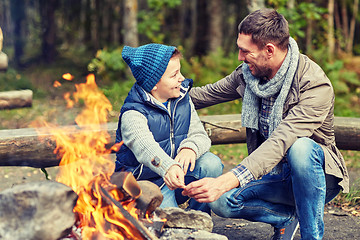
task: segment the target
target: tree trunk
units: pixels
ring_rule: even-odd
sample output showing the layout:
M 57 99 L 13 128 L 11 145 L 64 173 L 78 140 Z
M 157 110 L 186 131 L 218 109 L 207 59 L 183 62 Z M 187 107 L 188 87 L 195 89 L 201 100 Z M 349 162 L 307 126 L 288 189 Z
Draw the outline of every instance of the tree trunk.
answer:
M 41 25 L 43 30 L 42 37 L 42 56 L 45 61 L 49 63 L 53 62 L 54 61 L 57 54 L 56 45 L 56 33 L 57 29 L 55 17 L 55 12 L 57 8 L 58 4 L 58 0 L 40 0 L 40 7 Z
M 329 0 L 328 5 L 328 13 L 329 11 L 328 18 L 328 58 L 330 62 L 332 62 L 334 57 L 335 46 L 334 31 L 334 1 L 336 0 Z
M 247 7 L 250 13 L 256 10 L 263 8 L 265 8 L 265 0 L 247 0 Z
M 290 9 L 294 8 L 295 6 L 295 0 L 288 0 L 287 3 L 287 8 Z
M 309 53 L 312 51 L 312 43 L 313 23 L 313 19 L 307 18 L 306 21 L 307 22 L 306 29 L 306 35 L 305 33 L 306 41 L 306 52 Z M 307 0 L 308 3 L 311 3 L 312 0 Z M 292 7 L 294 7 L 294 3 L 292 3 Z M 294 2 L 292 1 L 294 0 L 290 1 L 288 2 Z
M 312 42 L 313 25 L 313 21 L 314 20 L 310 19 L 305 20 L 307 21 L 306 32 L 306 53 L 310 53 L 312 50 L 313 49 Z
M 196 34 L 198 22 L 198 18 L 197 15 L 198 15 L 197 8 L 197 4 L 198 0 L 192 0 L 190 4 L 191 4 L 191 32 L 190 37 L 189 46 L 191 50 L 191 55 L 194 55 L 195 51 L 196 39 Z
M 222 11 L 223 13 L 222 6 L 222 1 L 220 0 L 211 0 L 210 2 L 209 0 L 208 11 L 210 20 L 209 27 L 209 49 L 211 52 L 215 52 L 216 50 L 222 46 L 223 35 L 222 30 Z
M 89 47 L 91 43 L 92 29 L 92 11 L 91 4 L 92 0 L 81 0 L 84 2 L 82 2 L 84 10 L 84 20 L 83 18 L 84 24 L 84 32 L 83 41 L 89 45 Z
M 346 1 L 342 0 L 340 0 L 341 4 L 342 19 L 343 27 L 342 25 L 343 37 L 346 41 L 347 40 L 349 35 L 348 22 L 348 17 L 347 10 Z
M 353 9 L 352 20 L 351 18 L 350 27 L 349 36 L 346 47 L 346 51 L 347 53 L 352 55 L 353 47 L 353 43 L 355 32 L 355 27 L 358 11 L 359 0 L 354 0 Z
M 179 33 L 178 33 L 181 38 L 181 43 L 185 48 L 186 49 L 190 48 L 187 43 L 187 39 L 191 36 L 192 30 L 194 27 L 192 24 L 191 3 L 192 5 L 191 0 L 183 0 L 181 5 L 179 6 L 180 10 L 179 19 Z
M 206 55 L 208 48 L 209 27 L 208 25 L 209 21 L 208 20 L 209 18 L 206 10 L 207 8 L 208 1 L 204 0 L 196 0 L 197 4 L 196 9 L 197 13 L 196 16 L 197 17 L 196 21 L 196 25 L 194 25 L 195 29 L 195 39 L 194 54 L 197 55 L 201 56 L 202 55 Z
M 22 61 L 21 61 L 24 51 L 25 40 L 22 33 L 23 33 L 23 26 L 25 19 L 26 21 L 25 8 L 25 0 L 11 0 L 10 3 L 11 18 L 12 18 L 14 24 L 13 28 L 14 46 L 14 59 L 17 66 L 21 66 L 22 65 Z
M 120 36 L 121 26 L 120 22 L 121 20 L 121 16 L 120 11 L 121 13 L 121 7 L 117 0 L 112 3 L 112 5 L 114 18 L 112 21 L 112 31 L 111 29 L 112 35 L 112 42 L 114 45 L 118 45 L 120 44 L 121 34 Z
M 99 40 L 100 36 L 99 35 L 99 25 L 100 25 L 98 9 L 99 7 L 99 0 L 91 0 L 91 40 L 93 49 L 95 50 L 99 49 L 100 45 Z
M 343 31 L 341 22 L 340 18 L 339 9 L 339 5 L 337 1 L 335 1 L 334 10 L 335 8 L 334 14 L 335 24 L 335 28 L 336 30 L 337 28 L 341 35 L 343 35 Z M 343 44 L 344 40 L 337 38 L 336 39 L 335 47 L 336 49 L 336 54 L 340 55 L 342 51 L 341 47 Z
M 124 41 L 124 45 L 132 46 L 133 47 L 137 47 L 139 44 L 139 40 L 137 26 L 138 1 L 136 0 L 125 0 L 124 3 L 124 9 L 123 24 L 124 30 L 125 30 L 123 34 Z

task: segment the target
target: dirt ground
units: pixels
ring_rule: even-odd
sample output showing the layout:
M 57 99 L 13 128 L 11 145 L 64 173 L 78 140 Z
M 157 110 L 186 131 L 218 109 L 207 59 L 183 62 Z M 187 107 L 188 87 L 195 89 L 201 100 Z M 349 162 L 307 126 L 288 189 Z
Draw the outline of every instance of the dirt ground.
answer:
M 273 231 L 272 227 L 268 224 L 256 222 L 252 222 L 240 219 L 227 219 L 216 216 L 213 216 L 214 227 L 212 232 L 227 236 L 229 240 L 262 240 L 271 238 Z M 339 240 L 360 239 L 360 218 L 352 215 L 344 211 L 327 206 L 325 210 L 324 220 L 325 226 L 324 240 Z M 293 239 L 297 240 L 301 239 L 299 229 Z

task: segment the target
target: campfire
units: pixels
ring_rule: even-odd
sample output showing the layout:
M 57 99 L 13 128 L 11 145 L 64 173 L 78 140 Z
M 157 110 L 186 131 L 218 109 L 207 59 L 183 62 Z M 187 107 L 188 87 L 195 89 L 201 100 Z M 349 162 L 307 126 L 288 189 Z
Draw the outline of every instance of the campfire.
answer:
M 67 107 L 71 108 L 82 99 L 85 107 L 75 120 L 78 128 L 87 128 L 86 134 L 80 132 L 70 135 L 66 134 L 62 128 L 57 128 L 46 123 L 45 125 L 50 131 L 56 142 L 56 148 L 54 152 L 61 157 L 60 168 L 56 181 L 71 187 L 78 196 L 77 203 L 73 210 L 78 218 L 76 226 L 81 229 L 81 235 L 83 239 L 157 239 L 141 222 L 144 218 L 151 223 L 152 213 L 148 209 L 154 210 L 163 201 L 157 197 L 157 205 L 153 202 L 148 204 L 141 197 L 142 191 L 140 186 L 131 173 L 123 172 L 113 174 L 115 167 L 115 163 L 109 156 L 112 151 L 116 151 L 120 148 L 122 143 L 117 144 L 108 149 L 106 147 L 110 137 L 106 130 L 100 127 L 107 122 L 108 112 L 112 110 L 112 106 L 108 100 L 98 88 L 96 84 L 94 74 L 89 74 L 86 79 L 86 83 L 75 84 L 76 90 L 73 94 L 67 93 L 63 96 L 67 103 Z M 71 74 L 64 74 L 63 78 L 70 81 L 74 78 Z M 54 86 L 59 87 L 62 83 L 55 81 Z M 140 216 L 143 218 L 138 222 Z

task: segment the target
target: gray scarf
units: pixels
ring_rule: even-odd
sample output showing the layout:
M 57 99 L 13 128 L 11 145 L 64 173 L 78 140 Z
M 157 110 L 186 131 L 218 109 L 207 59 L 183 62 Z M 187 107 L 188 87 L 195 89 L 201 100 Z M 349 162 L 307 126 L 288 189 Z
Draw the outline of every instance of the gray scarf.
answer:
M 294 39 L 290 37 L 289 42 L 288 52 L 280 68 L 274 77 L 264 84 L 259 84 L 260 80 L 252 75 L 247 63 L 243 63 L 242 67 L 244 78 L 246 85 L 242 107 L 242 126 L 258 130 L 259 128 L 259 109 L 261 101 L 261 98 L 267 98 L 278 94 L 270 113 L 269 120 L 269 136 L 280 123 L 282 119 L 283 107 L 290 88 L 298 65 L 299 53 L 298 45 Z

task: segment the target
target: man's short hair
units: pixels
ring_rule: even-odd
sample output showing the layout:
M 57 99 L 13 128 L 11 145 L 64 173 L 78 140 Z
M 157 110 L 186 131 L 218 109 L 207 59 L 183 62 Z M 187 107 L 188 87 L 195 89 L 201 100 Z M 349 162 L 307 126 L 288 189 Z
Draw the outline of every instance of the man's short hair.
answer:
M 252 41 L 260 48 L 258 49 L 263 49 L 267 43 L 271 42 L 282 50 L 286 50 L 288 48 L 289 40 L 289 29 L 287 20 L 283 16 L 273 9 L 260 9 L 251 13 L 246 17 L 242 20 L 238 26 L 238 33 L 248 35 L 252 35 Z

